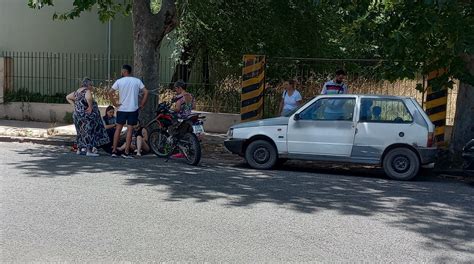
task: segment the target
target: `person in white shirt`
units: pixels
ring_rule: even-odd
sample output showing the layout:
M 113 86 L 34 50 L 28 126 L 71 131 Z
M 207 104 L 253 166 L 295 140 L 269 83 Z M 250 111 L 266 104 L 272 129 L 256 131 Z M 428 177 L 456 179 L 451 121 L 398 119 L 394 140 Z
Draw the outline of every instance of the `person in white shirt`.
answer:
M 300 93 L 296 90 L 295 86 L 296 84 L 294 80 L 288 80 L 283 83 L 285 90 L 283 94 L 279 109 L 279 113 L 280 113 L 282 117 L 287 115 L 300 106 L 302 101 L 302 97 Z
M 148 97 L 148 92 L 141 80 L 135 77 L 131 76 L 132 72 L 132 67 L 129 65 L 123 65 L 122 70 L 122 78 L 118 79 L 113 85 L 111 90 L 109 91 L 109 95 L 114 104 L 117 108 L 116 127 L 113 143 L 112 154 L 113 157 L 117 157 L 117 149 L 119 142 L 121 132 L 124 125 L 127 125 L 127 131 L 125 151 L 121 154 L 123 158 L 131 158 L 130 154 L 130 146 L 132 138 L 133 128 L 138 123 L 139 109 L 143 109 Z M 116 102 L 114 95 L 117 91 L 119 94 L 119 102 Z M 139 105 L 139 96 L 140 92 L 144 93 Z

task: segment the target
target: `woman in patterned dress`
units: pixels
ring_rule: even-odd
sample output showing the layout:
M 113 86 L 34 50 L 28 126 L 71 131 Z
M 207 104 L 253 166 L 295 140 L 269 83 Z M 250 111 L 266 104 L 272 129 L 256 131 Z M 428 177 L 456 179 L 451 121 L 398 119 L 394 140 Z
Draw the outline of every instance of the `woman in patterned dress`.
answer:
M 68 102 L 74 106 L 73 118 L 77 134 L 77 142 L 78 150 L 77 154 L 82 154 L 81 150 L 86 149 L 86 156 L 99 156 L 97 153 L 93 152 L 93 149 L 109 143 L 110 141 L 103 123 L 97 103 L 93 100 L 92 96 L 93 82 L 88 78 L 83 78 L 82 87 L 68 95 L 66 98 Z

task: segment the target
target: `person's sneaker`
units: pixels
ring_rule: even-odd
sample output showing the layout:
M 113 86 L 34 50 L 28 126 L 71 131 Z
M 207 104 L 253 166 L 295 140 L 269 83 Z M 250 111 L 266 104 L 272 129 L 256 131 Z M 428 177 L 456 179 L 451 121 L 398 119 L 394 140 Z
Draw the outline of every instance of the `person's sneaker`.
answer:
M 137 151 L 136 156 L 141 157 L 142 155 L 142 154 L 138 152 Z
M 133 156 L 129 155 L 131 154 L 124 153 L 120 156 L 122 156 L 122 158 L 127 159 L 133 159 Z
M 187 157 L 182 153 L 178 153 L 171 156 L 171 157 L 175 159 L 181 159 Z
M 96 157 L 100 156 L 98 153 L 88 152 L 87 151 L 86 156 L 92 157 Z
M 118 157 L 117 153 L 113 152 L 111 155 L 111 157 L 115 158 Z
M 82 155 L 81 150 L 78 149 L 76 152 L 77 155 L 81 155 L 81 153 Z
M 92 153 L 98 153 L 98 149 L 94 147 L 92 149 Z

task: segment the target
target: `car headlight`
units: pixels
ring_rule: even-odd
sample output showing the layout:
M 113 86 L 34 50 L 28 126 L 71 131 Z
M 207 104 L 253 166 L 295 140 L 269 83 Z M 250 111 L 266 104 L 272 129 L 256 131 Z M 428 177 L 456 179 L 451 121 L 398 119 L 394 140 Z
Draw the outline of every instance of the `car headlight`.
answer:
M 229 138 L 233 138 L 233 130 L 235 129 L 231 128 L 230 128 L 227 133 L 227 137 Z

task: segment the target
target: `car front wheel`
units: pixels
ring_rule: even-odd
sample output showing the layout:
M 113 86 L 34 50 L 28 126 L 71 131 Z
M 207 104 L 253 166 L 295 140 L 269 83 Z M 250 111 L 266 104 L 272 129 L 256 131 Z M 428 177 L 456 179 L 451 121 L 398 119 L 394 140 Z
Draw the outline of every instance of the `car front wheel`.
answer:
M 411 150 L 407 148 L 396 148 L 389 151 L 386 155 L 383 160 L 383 168 L 386 174 L 391 178 L 397 180 L 409 180 L 413 178 L 418 174 L 420 167 L 420 162 L 417 155 Z
M 278 157 L 277 151 L 273 144 L 265 140 L 257 140 L 250 143 L 245 152 L 245 158 L 251 167 L 257 169 L 261 169 L 265 170 L 270 169 L 276 164 Z

